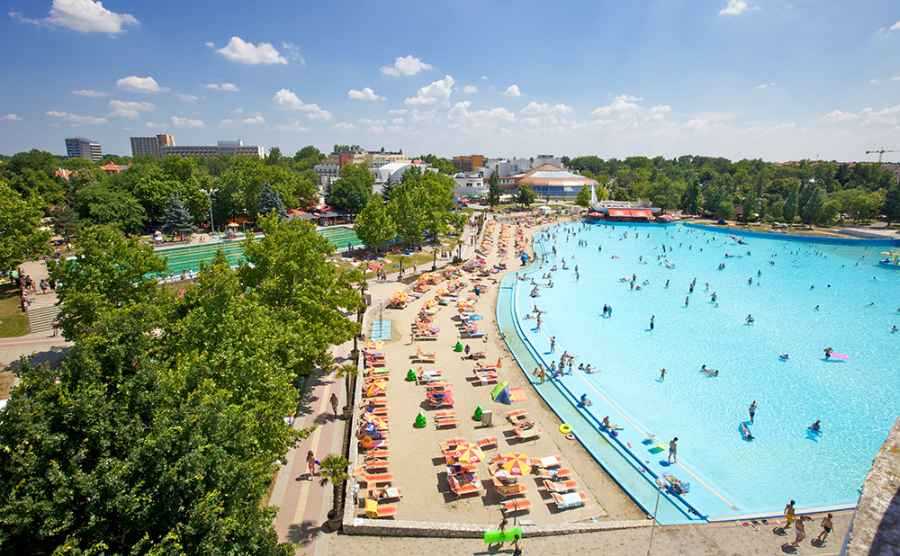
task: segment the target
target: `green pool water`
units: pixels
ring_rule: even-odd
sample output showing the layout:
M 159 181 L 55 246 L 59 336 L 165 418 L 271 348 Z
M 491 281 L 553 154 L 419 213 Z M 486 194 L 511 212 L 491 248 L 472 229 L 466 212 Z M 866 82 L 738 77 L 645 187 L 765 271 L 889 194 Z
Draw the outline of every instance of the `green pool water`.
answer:
M 212 263 L 219 249 L 223 251 L 230 265 L 238 265 L 244 260 L 243 251 L 243 240 L 233 240 L 212 243 L 157 249 L 156 253 L 166 260 L 167 267 L 165 273 L 167 275 L 174 275 L 186 272 L 198 272 L 203 265 Z M 351 227 L 340 227 L 324 228 L 317 231 L 326 239 L 340 252 L 345 251 L 349 246 L 354 248 L 363 244 Z

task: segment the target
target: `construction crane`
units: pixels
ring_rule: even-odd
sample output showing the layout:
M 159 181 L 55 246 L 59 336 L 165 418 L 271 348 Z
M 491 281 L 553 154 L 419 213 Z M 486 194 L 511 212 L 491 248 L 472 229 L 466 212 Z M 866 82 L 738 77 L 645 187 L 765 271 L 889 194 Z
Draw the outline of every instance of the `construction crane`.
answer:
M 865 151 L 866 154 L 878 154 L 878 163 L 881 164 L 882 162 L 882 158 L 884 153 L 891 153 L 900 152 L 900 151 L 896 150 L 880 148 L 882 149 L 870 150 Z

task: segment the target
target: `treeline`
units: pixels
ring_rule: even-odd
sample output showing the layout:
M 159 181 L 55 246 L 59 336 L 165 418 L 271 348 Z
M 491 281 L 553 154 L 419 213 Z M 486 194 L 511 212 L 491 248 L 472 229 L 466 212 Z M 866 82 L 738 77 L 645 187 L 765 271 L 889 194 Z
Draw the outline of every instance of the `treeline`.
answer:
M 568 166 L 596 179 L 602 186 L 597 196 L 618 200 L 646 199 L 664 209 L 729 219 L 737 217 L 742 221 L 791 222 L 799 220 L 806 224 L 830 225 L 847 218 L 862 223 L 883 214 L 891 222 L 900 221 L 900 185 L 894 175 L 877 164 L 802 161 L 796 164 L 779 164 L 753 160 L 731 161 L 727 159 L 695 156 L 682 156 L 674 159 L 639 157 L 604 160 L 594 155 L 563 160 Z
M 245 216 L 254 220 L 259 212 L 261 196 L 267 185 L 276 193 L 287 209 L 312 205 L 317 201 L 317 177 L 312 167 L 325 157 L 316 147 L 307 146 L 291 157 L 286 157 L 275 147 L 265 159 L 241 157 L 135 159 L 108 157 L 99 163 L 81 159 L 64 159 L 47 152 L 34 150 L 17 154 L 0 162 L 0 178 L 22 197 L 42 207 L 46 215 L 54 218 L 57 233 L 67 238 L 73 236 L 80 225 L 113 224 L 129 234 L 161 229 L 167 222 L 165 216 L 178 204 L 188 211 L 193 224 L 209 226 L 210 208 L 215 223 L 222 224 L 230 218 Z M 131 165 L 125 172 L 107 175 L 100 167 L 113 158 L 117 162 Z M 68 180 L 56 175 L 59 168 L 70 172 Z
M 354 311 L 361 305 L 356 272 L 342 270 L 327 259 L 334 249 L 307 223 L 267 217 L 260 221 L 266 238 L 246 240 L 246 264 L 233 271 L 222 254 L 200 274 L 197 284 L 178 296 L 147 277 L 165 266 L 149 246 L 111 226 L 85 227 L 79 235 L 73 260 L 50 265 L 62 303 L 61 324 L 65 337 L 75 343 L 58 368 L 25 365 L 19 372 L 20 381 L 0 420 L 0 554 L 233 554 L 290 555 L 294 548 L 279 544 L 272 526 L 274 510 L 262 504 L 277 464 L 300 434 L 283 421 L 298 408 L 298 380 L 316 368 L 332 366 L 330 347 L 354 337 L 358 326 L 340 311 Z

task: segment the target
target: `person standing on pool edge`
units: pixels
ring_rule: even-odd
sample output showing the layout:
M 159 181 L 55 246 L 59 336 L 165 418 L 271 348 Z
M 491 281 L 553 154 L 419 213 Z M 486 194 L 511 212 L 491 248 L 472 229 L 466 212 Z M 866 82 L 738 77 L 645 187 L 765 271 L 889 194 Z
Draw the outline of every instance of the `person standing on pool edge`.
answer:
M 669 446 L 668 459 L 668 463 L 672 464 L 673 463 L 677 463 L 677 447 L 678 437 L 675 437 L 670 441 Z
M 795 500 L 790 500 L 788 504 L 785 506 L 784 513 L 786 520 L 786 524 L 784 528 L 787 529 L 791 527 L 795 519 L 796 514 L 795 511 Z
M 750 424 L 754 424 L 755 415 L 757 407 L 757 401 L 753 400 L 748 410 L 750 418 Z

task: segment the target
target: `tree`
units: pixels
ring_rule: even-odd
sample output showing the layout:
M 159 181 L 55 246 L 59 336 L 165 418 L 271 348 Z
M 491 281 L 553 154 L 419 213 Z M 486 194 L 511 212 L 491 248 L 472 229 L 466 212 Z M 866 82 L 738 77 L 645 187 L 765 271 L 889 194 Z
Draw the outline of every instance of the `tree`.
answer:
M 495 171 L 491 173 L 489 180 L 489 184 L 487 200 L 489 205 L 492 209 L 500 203 L 501 191 L 499 185 L 498 173 Z
M 348 164 L 341 169 L 341 176 L 332 186 L 326 201 L 332 207 L 351 214 L 357 214 L 365 207 L 372 194 L 372 187 L 375 179 L 364 164 Z
M 348 460 L 342 456 L 333 454 L 326 457 L 320 464 L 320 474 L 333 485 L 333 506 L 329 516 L 330 519 L 336 516 L 338 509 L 338 503 L 340 499 L 340 495 L 343 485 L 349 477 L 347 470 L 350 464 Z
M 523 206 L 526 207 L 530 206 L 536 199 L 536 195 L 533 190 L 529 187 L 525 186 L 520 186 L 518 190 L 517 197 L 517 202 Z
M 193 232 L 193 219 L 189 211 L 186 209 L 179 196 L 173 195 L 170 200 L 164 216 L 164 222 L 162 227 L 165 232 L 171 234 L 177 234 L 182 240 L 185 235 Z
M 893 222 L 900 221 L 900 181 L 893 184 L 886 192 L 882 210 L 887 220 L 888 226 Z
M 14 269 L 22 262 L 50 253 L 49 243 L 50 235 L 42 226 L 42 212 L 40 208 L 40 203 L 36 200 L 26 200 L 0 179 L 0 272 L 7 272 Z
M 272 147 L 266 157 L 266 164 L 271 165 L 275 165 L 280 164 L 284 160 L 281 153 L 280 148 L 276 147 Z
M 822 207 L 824 200 L 824 192 L 822 188 L 818 186 L 814 186 L 806 202 L 801 209 L 801 216 L 802 220 L 805 224 L 809 225 L 815 222 Z
M 590 186 L 583 186 L 579 192 L 577 196 L 575 201 L 577 205 L 587 208 L 590 206 L 591 195 L 590 190 Z
M 793 185 L 789 188 L 782 211 L 786 224 L 792 224 L 797 216 L 798 208 L 799 187 L 797 185 Z
M 283 202 L 280 195 L 268 184 L 264 184 L 260 192 L 258 214 L 263 215 L 269 215 L 274 212 L 279 218 L 283 219 L 287 217 L 287 213 Z
M 394 187 L 389 205 L 389 213 L 396 226 L 399 238 L 408 246 L 417 246 L 422 242 L 426 225 L 425 218 L 425 208 L 427 204 L 426 193 L 420 188 L 410 183 Z
M 369 200 L 366 206 L 358 215 L 354 224 L 354 229 L 359 237 L 368 248 L 378 253 L 380 249 L 397 236 L 397 229 L 388 209 L 380 196 L 374 195 Z
M 310 223 L 297 220 L 280 221 L 270 215 L 259 222 L 265 237 L 259 240 L 250 235 L 244 245 L 246 264 L 242 265 L 239 273 L 243 290 L 254 299 L 270 310 L 272 315 L 284 330 L 283 343 L 285 366 L 298 377 L 332 364 L 330 346 L 350 340 L 358 331 L 358 325 L 345 317 L 342 311 L 355 311 L 363 301 L 354 286 L 358 279 L 359 271 L 340 269 L 329 260 L 335 249 Z
M 57 282 L 57 294 L 61 302 L 60 318 L 64 336 L 71 341 L 90 331 L 104 313 L 116 308 L 122 308 L 150 300 L 156 294 L 156 282 L 151 276 L 164 270 L 165 262 L 154 254 L 152 248 L 135 238 L 126 238 L 121 231 L 111 226 L 91 226 L 82 230 L 74 251 L 75 258 L 49 263 L 50 276 Z
M 80 218 L 85 221 L 98 225 L 113 225 L 128 233 L 136 233 L 142 229 L 146 218 L 144 209 L 135 197 L 127 191 L 115 188 L 111 185 L 99 183 L 85 187 L 75 195 L 76 208 Z

